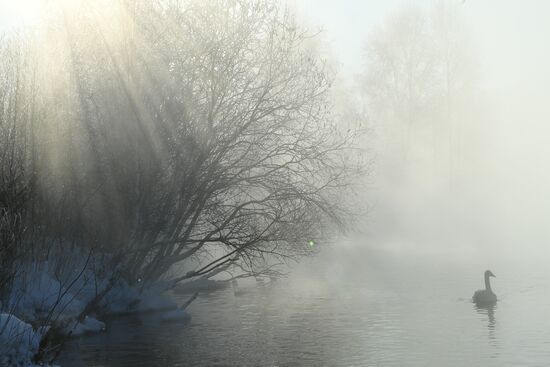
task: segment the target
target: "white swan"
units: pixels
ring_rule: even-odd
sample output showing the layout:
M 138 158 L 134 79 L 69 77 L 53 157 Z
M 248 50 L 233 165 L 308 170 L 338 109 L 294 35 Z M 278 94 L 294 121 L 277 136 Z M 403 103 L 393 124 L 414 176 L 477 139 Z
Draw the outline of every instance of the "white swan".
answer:
M 490 283 L 490 277 L 496 277 L 490 270 L 486 270 L 484 274 L 485 282 L 485 290 L 479 290 L 475 292 L 472 298 L 474 303 L 478 305 L 491 305 L 497 303 L 497 298 L 494 292 L 492 291 Z

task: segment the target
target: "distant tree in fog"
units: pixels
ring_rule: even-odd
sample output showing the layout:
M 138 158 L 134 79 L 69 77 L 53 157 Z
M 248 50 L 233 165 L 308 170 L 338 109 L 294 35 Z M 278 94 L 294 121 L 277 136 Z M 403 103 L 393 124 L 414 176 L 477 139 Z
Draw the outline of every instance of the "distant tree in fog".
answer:
M 365 71 L 360 85 L 365 95 L 369 113 L 383 142 L 387 166 L 392 166 L 396 174 L 403 174 L 403 169 L 420 156 L 425 160 L 431 160 L 437 168 L 446 156 L 443 166 L 450 168 L 447 174 L 454 175 L 453 170 L 460 153 L 461 119 L 460 114 L 465 110 L 475 88 L 476 72 L 472 45 L 467 30 L 459 18 L 459 8 L 447 2 L 439 2 L 427 13 L 419 8 L 411 6 L 400 9 L 381 26 L 370 35 L 365 48 Z

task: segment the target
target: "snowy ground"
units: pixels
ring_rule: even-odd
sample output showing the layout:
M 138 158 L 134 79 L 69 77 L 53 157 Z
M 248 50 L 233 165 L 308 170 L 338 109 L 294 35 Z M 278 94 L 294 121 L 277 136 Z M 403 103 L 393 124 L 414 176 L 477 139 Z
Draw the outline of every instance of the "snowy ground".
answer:
M 72 266 L 72 270 L 59 271 L 60 267 L 45 263 L 27 264 L 15 281 L 9 304 L 0 306 L 0 366 L 34 366 L 31 361 L 38 350 L 41 338 L 50 327 L 55 327 L 67 335 L 76 336 L 88 333 L 100 332 L 105 329 L 105 324 L 94 315 L 87 315 L 82 323 L 76 320 L 86 305 L 108 282 L 107 277 L 100 278 L 97 271 L 91 272 L 92 267 L 83 272 L 78 270 L 79 266 Z M 174 301 L 163 294 L 163 284 L 158 284 L 140 291 L 123 281 L 118 281 L 101 303 L 102 314 L 113 314 L 163 310 L 162 321 L 184 321 L 189 319 L 189 315 L 183 310 L 178 309 Z
M 0 313 L 0 366 L 30 366 L 32 358 L 38 351 L 40 340 L 46 329 L 43 329 L 35 331 L 32 326 L 22 321 L 13 315 L 5 313 Z

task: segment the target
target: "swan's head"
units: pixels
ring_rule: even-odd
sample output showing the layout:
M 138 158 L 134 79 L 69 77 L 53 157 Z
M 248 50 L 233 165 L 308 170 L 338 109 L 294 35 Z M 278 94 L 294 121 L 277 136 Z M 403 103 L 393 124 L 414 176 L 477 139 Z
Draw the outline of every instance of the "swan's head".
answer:
M 490 270 L 486 270 L 485 273 L 485 277 L 496 277 Z

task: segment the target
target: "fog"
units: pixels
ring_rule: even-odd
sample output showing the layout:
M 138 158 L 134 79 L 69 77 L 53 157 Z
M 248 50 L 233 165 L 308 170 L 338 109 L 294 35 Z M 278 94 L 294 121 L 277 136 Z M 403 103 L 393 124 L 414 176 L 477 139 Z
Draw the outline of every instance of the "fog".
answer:
M 550 205 L 548 187 L 550 175 L 546 167 L 549 152 L 547 137 L 550 133 L 547 88 L 550 77 L 550 47 L 547 41 L 550 27 L 544 18 L 550 9 L 548 2 L 480 1 L 433 2 L 429 1 L 341 2 L 337 5 L 329 1 L 313 2 L 296 1 L 295 6 L 311 27 L 319 27 L 332 47 L 332 51 L 339 64 L 339 75 L 345 84 L 360 94 L 365 82 L 361 76 L 368 72 L 366 53 L 370 35 L 399 17 L 400 11 L 421 13 L 429 23 L 437 19 L 437 7 L 445 7 L 453 20 L 460 24 L 459 37 L 464 37 L 470 62 L 465 71 L 474 85 L 467 92 L 457 91 L 453 98 L 465 100 L 455 105 L 450 113 L 454 123 L 453 142 L 448 144 L 449 130 L 438 130 L 435 143 L 423 141 L 422 133 L 410 144 L 417 154 L 403 162 L 388 159 L 388 155 L 405 154 L 406 147 L 398 142 L 384 140 L 383 127 L 365 107 L 366 120 L 371 124 L 370 138 L 364 146 L 373 149 L 376 156 L 374 185 L 366 184 L 363 194 L 369 205 L 368 219 L 362 223 L 361 232 L 346 239 L 346 246 L 381 248 L 434 261 L 445 258 L 454 262 L 477 263 L 483 268 L 502 261 L 509 265 L 538 264 L 549 256 L 550 231 L 547 224 Z M 388 170 L 406 172 L 403 176 L 392 177 Z M 432 144 L 440 144 L 431 157 Z M 442 106 L 437 103 L 427 108 L 437 109 Z
M 550 304 L 550 225 L 550 143 L 550 41 L 550 2 L 541 0 L 366 0 L 154 0 L 142 1 L 24 0 L 19 3 L 0 1 L 0 359 L 0 365 L 32 367 L 57 362 L 62 366 L 177 365 L 204 366 L 383 366 L 548 365 L 550 322 L 544 315 Z

